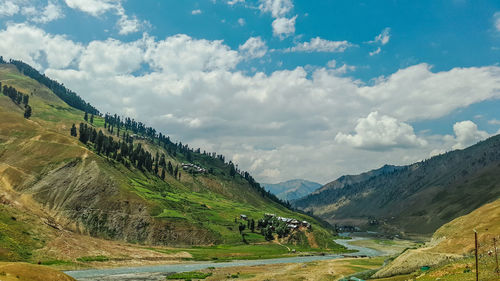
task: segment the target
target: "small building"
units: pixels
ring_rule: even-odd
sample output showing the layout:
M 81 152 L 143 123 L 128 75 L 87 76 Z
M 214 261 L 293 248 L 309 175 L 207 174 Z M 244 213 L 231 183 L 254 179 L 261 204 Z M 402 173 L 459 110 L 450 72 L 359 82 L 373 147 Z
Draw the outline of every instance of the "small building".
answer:
M 240 219 L 247 220 L 248 218 L 246 215 L 242 214 L 240 215 Z

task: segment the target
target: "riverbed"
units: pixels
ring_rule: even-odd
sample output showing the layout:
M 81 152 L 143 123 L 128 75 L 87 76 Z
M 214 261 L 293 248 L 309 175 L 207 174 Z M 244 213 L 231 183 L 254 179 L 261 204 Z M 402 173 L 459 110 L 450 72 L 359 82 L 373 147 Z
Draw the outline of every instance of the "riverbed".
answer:
M 127 281 L 138 280 L 165 280 L 165 276 L 174 272 L 183 272 L 200 270 L 208 268 L 215 268 L 274 264 L 297 263 L 303 263 L 317 261 L 343 258 L 347 256 L 367 256 L 371 257 L 383 254 L 376 250 L 364 247 L 351 245 L 349 242 L 357 241 L 368 238 L 358 237 L 354 237 L 351 239 L 339 239 L 334 241 L 352 250 L 356 250 L 359 252 L 339 255 L 295 256 L 297 257 L 267 259 L 257 260 L 241 260 L 221 263 L 211 262 L 188 262 L 180 264 L 170 264 L 150 266 L 132 267 L 125 267 L 105 269 L 96 269 L 69 271 L 65 273 L 80 281 L 112 281 L 123 280 Z

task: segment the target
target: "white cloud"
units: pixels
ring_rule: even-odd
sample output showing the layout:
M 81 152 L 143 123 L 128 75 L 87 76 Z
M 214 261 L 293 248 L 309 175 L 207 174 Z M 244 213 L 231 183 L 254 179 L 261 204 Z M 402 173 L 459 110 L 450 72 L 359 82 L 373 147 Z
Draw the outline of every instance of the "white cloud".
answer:
M 292 17 L 294 18 L 279 18 L 275 19 L 272 23 L 273 30 L 273 34 L 282 38 L 286 37 L 294 33 L 295 33 L 295 24 L 297 16 Z
M 12 16 L 16 14 L 20 11 L 20 7 L 17 2 L 18 1 L 0 0 L 0 16 Z
M 20 59 L 38 68 L 42 68 L 42 64 L 52 68 L 63 68 L 69 66 L 79 55 L 82 49 L 81 45 L 65 38 L 64 36 L 47 34 L 42 29 L 24 24 L 9 24 L 5 30 L 0 30 L 0 53 L 7 58 L 11 58 Z M 12 46 L 16 46 L 14 49 Z
M 331 60 L 327 62 L 327 66 L 330 68 L 335 68 L 337 63 L 335 59 Z
M 267 47 L 266 43 L 262 40 L 260 36 L 258 37 L 250 37 L 244 44 L 239 46 L 239 50 L 245 58 L 253 59 L 254 58 L 260 58 L 264 56 L 267 52 Z
M 368 42 L 371 43 L 380 43 L 378 44 L 384 45 L 388 43 L 390 39 L 390 28 L 385 28 L 381 33 L 374 38 L 374 40 Z
M 113 10 L 118 10 L 121 6 L 121 0 L 64 0 L 65 2 L 70 8 L 79 10 L 83 12 L 88 13 L 94 16 L 98 16 L 103 14 L 108 11 Z
M 192 10 L 191 13 L 193 15 L 198 15 L 202 13 L 203 12 L 199 9 L 194 9 L 196 10 Z
M 454 68 L 450 70 L 435 73 L 431 72 L 431 67 L 427 64 L 419 64 L 399 70 L 388 77 L 379 77 L 372 86 L 361 86 L 358 91 L 360 95 L 376 105 L 375 110 L 388 113 L 403 121 L 412 121 L 437 118 L 445 115 L 456 109 L 465 107 L 483 100 L 500 97 L 500 68 L 495 66 L 462 68 Z
M 317 37 L 311 39 L 310 42 L 297 43 L 296 46 L 289 48 L 284 51 L 288 52 L 344 52 L 347 48 L 353 45 L 347 41 L 331 41 L 323 39 Z
M 60 6 L 56 4 L 55 4 L 51 1 L 49 1 L 47 5 L 40 14 L 36 15 L 31 20 L 37 23 L 47 23 L 64 17 L 64 15 Z
M 144 52 L 142 48 L 142 42 L 123 43 L 117 40 L 109 39 L 106 41 L 93 41 L 86 47 L 81 56 L 80 60 L 79 69 L 85 72 L 100 75 L 114 75 L 129 74 L 139 69 L 143 60 Z
M 132 16 L 132 18 L 124 14 L 120 18 L 117 23 L 117 24 L 119 28 L 119 34 L 124 35 L 137 32 L 139 31 L 142 25 L 142 23 L 135 17 L 137 16 Z
M 495 25 L 496 30 L 500 32 L 500 12 L 496 12 L 493 17 L 494 23 L 494 27 Z
M 245 19 L 241 18 L 238 19 L 238 23 L 240 26 L 244 26 L 246 23 Z
M 294 33 L 295 33 L 295 26 L 297 15 L 291 18 L 286 17 L 292 10 L 294 6 L 292 0 L 260 0 L 259 10 L 263 13 L 270 13 L 273 18 L 275 19 L 272 23 L 273 32 L 274 36 L 277 36 L 283 39 Z
M 64 17 L 60 6 L 52 0 L 48 1 L 46 6 L 39 5 L 42 4 L 36 1 L 20 0 L 0 0 L 0 16 L 12 16 L 16 14 L 20 13 L 25 16 L 31 21 L 37 23 L 47 23 L 60 18 Z
M 374 51 L 370 52 L 369 55 L 372 56 L 379 54 L 381 52 L 381 48 L 379 47 Z
M 258 180 L 271 182 L 297 177 L 309 178 L 325 182 L 343 174 L 361 172 L 387 163 L 406 164 L 428 157 L 429 152 L 444 147 L 443 136 L 424 136 L 428 144 L 424 146 L 423 136 L 416 135 L 409 124 L 413 120 L 430 120 L 444 116 L 454 110 L 482 101 L 500 98 L 500 66 L 457 68 L 440 72 L 432 72 L 430 66 L 421 64 L 402 69 L 386 77 L 381 77 L 368 84 L 341 75 L 341 71 L 347 71 L 352 67 L 335 62 L 324 68 L 317 68 L 307 71 L 302 67 L 265 73 L 253 71 L 251 76 L 236 69 L 248 48 L 237 51 L 232 49 L 222 41 L 198 40 L 182 34 L 161 38 L 146 36 L 138 40 L 126 43 L 115 39 L 98 40 L 83 44 L 71 41 L 63 36 L 49 34 L 38 28 L 23 24 L 11 25 L 0 31 L 0 53 L 7 58 L 22 59 L 66 85 L 103 111 L 129 115 L 170 135 L 172 139 L 209 151 L 217 151 L 238 162 L 241 168 L 250 171 Z M 360 149 L 333 141 L 336 135 L 366 148 Z M 364 137 L 369 134 L 377 135 L 376 141 Z M 374 147 L 387 150 L 378 153 Z M 409 149 L 388 149 L 395 146 Z M 257 48 L 253 54 L 260 55 Z
M 292 10 L 294 6 L 291 0 L 260 0 L 260 3 L 259 8 L 262 12 L 266 13 L 267 12 L 271 13 L 272 17 L 276 18 L 280 18 L 285 16 L 286 15 Z
M 381 115 L 377 112 L 371 112 L 367 117 L 358 119 L 355 129 L 355 134 L 352 135 L 339 132 L 334 139 L 339 143 L 362 149 L 380 151 L 388 150 L 396 148 L 408 148 L 421 146 L 425 146 L 427 143 L 424 139 L 418 138 L 415 134 L 413 129 L 409 124 L 399 121 L 395 118 L 385 115 Z
M 150 66 L 163 72 L 179 75 L 194 71 L 202 71 L 229 70 L 234 68 L 240 60 L 237 52 L 232 50 L 220 40 L 213 41 L 205 40 L 196 40 L 184 34 L 180 34 L 166 38 L 161 41 L 155 41 L 151 38 L 148 39 L 148 46 L 145 57 Z
M 494 119 L 490 120 L 487 122 L 492 125 L 500 125 L 500 120 Z
M 127 15 L 122 5 L 122 0 L 65 0 L 66 3 L 70 8 L 82 11 L 96 17 L 98 17 L 107 12 L 112 12 L 119 17 L 117 21 L 117 25 L 120 35 L 128 35 L 128 34 L 137 32 L 144 26 L 149 24 L 145 21 L 139 21 L 135 15 L 131 16 Z
M 245 3 L 245 0 L 228 0 L 227 3 L 227 4 L 232 6 L 238 3 Z
M 453 129 L 456 137 L 450 136 L 446 136 L 445 140 L 451 141 L 455 143 L 452 147 L 452 149 L 462 149 L 474 144 L 491 136 L 485 131 L 480 131 L 475 123 L 469 120 L 465 120 L 467 121 L 458 122 L 454 124 Z

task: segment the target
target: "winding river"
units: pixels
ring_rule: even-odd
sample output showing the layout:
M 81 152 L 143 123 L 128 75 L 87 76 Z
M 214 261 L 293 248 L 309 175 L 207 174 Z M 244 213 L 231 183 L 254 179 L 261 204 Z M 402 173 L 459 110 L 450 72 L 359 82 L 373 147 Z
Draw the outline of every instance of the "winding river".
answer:
M 97 269 L 70 271 L 66 271 L 65 273 L 80 281 L 108 281 L 123 280 L 127 281 L 138 280 L 165 280 L 165 273 L 194 271 L 204 269 L 211 267 L 218 268 L 224 267 L 247 266 L 288 263 L 302 263 L 314 261 L 336 259 L 342 258 L 348 256 L 377 256 L 383 254 L 376 250 L 368 248 L 351 245 L 349 242 L 358 240 L 367 239 L 362 237 L 354 237 L 351 239 L 341 239 L 335 240 L 335 242 L 348 248 L 359 252 L 347 254 L 339 255 L 305 256 L 299 256 L 295 257 L 255 260 L 241 260 L 222 263 L 206 262 L 189 262 L 178 264 L 170 264 L 150 266 L 130 267 L 124 267 L 104 269 Z

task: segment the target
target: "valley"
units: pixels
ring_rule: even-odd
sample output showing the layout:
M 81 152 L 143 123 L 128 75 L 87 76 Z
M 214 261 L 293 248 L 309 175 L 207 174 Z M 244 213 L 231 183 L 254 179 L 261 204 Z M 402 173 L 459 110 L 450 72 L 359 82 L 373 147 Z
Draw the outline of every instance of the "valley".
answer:
M 134 147 L 141 147 L 157 161 L 148 168 L 135 167 L 136 160 L 116 160 L 117 155 L 97 151 L 93 143 L 83 144 L 79 138 L 69 135 L 72 124 L 84 124 L 105 133 L 107 143 L 118 142 L 127 135 L 136 135 L 132 130 L 123 128 L 120 137 L 113 135 L 108 119 L 96 115 L 86 121 L 85 112 L 69 106 L 44 85 L 24 75 L 12 64 L 0 64 L 0 82 L 23 93 L 29 93 L 29 104 L 34 109 L 30 118 L 23 117 L 22 107 L 4 95 L 0 95 L 0 217 L 0 259 L 4 261 L 22 261 L 47 265 L 59 268 L 79 268 L 106 264 L 110 266 L 163 263 L 167 261 L 253 259 L 289 256 L 289 247 L 297 248 L 297 252 L 342 252 L 346 249 L 333 242 L 333 232 L 323 223 L 309 216 L 289 210 L 277 199 L 263 190 L 247 172 L 235 171 L 233 164 L 224 161 L 222 156 L 196 151 L 186 145 L 170 143 L 167 138 L 135 136 Z M 265 225 L 250 228 L 250 222 L 256 225 L 268 212 L 299 221 L 307 221 L 312 227 L 308 230 L 289 230 L 286 225 L 280 237 L 274 237 L 273 230 L 279 222 L 268 222 L 269 235 L 263 235 Z M 204 168 L 201 173 L 182 168 L 182 163 L 193 163 Z M 167 168 L 167 164 L 176 167 L 175 176 Z M 24 71 L 35 71 L 24 64 Z M 162 156 L 163 165 L 158 165 L 159 155 Z M 119 131 L 119 126 L 115 122 L 114 129 Z
M 0 0 L 0 281 L 198 281 L 203 280 L 310 281 L 500 281 L 500 0 L 402 1 L 212 0 L 208 1 L 56 0 Z

